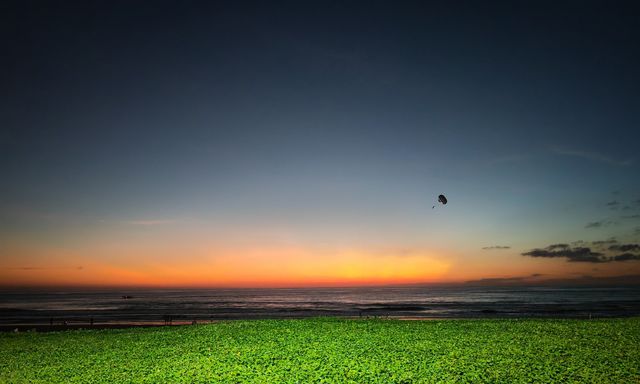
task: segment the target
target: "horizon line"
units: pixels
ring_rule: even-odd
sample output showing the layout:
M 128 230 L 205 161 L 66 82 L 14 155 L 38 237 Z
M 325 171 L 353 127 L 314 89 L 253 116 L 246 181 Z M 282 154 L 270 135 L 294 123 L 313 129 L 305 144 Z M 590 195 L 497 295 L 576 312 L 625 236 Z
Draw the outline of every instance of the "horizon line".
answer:
M 61 289 L 78 290 L 82 289 L 93 290 L 107 289 L 112 290 L 167 290 L 174 289 L 179 290 L 220 289 L 226 290 L 237 289 L 319 289 L 364 288 L 439 287 L 456 287 L 460 286 L 473 287 L 509 287 L 588 286 L 592 285 L 614 287 L 640 286 L 640 275 L 620 275 L 599 277 L 587 276 L 575 278 L 555 278 L 535 280 L 505 278 L 503 282 L 500 278 L 492 278 L 476 280 L 453 282 L 425 282 L 403 283 L 356 283 L 352 284 L 338 283 L 290 284 L 245 284 L 225 285 L 205 284 L 183 285 L 121 284 L 36 284 L 30 285 L 26 284 L 6 285 L 0 284 L 0 291 L 7 290 L 21 290 Z M 622 281 L 615 282 L 616 278 Z

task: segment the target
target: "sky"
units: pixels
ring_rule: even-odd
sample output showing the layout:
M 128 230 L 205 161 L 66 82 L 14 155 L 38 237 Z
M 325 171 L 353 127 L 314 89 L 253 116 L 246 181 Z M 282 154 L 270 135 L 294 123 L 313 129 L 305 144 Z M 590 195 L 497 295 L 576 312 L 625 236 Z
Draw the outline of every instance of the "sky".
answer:
M 640 275 L 640 24 L 635 2 L 547 1 L 466 2 L 318 1 L 299 2 L 195 1 L 8 1 L 0 5 L 0 84 L 0 286 L 111 286 L 250 287 L 488 282 L 515 281 L 531 283 L 577 279 L 628 281 Z M 448 205 L 437 204 L 438 194 L 447 195 Z

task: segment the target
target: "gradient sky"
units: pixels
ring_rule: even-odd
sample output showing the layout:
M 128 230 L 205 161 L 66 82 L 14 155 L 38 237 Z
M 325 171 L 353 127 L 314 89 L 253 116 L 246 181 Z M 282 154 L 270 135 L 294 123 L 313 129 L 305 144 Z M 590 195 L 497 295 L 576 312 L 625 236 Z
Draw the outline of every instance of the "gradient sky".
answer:
M 548 279 L 640 275 L 640 23 L 635 2 L 390 2 L 243 2 L 17 1 L 0 5 L 2 61 L 0 65 L 0 284 L 6 286 L 47 285 L 273 286 L 456 282 L 496 278 Z M 449 197 L 449 205 L 431 208 L 440 192 Z

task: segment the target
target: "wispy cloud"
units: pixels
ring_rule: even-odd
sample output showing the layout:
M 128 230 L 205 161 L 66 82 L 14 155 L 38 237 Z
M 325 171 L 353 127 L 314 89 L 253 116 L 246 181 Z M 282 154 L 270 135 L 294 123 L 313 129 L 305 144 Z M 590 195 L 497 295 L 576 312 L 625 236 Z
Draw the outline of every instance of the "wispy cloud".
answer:
M 482 285 L 486 286 L 499 285 L 513 285 L 531 283 L 538 281 L 540 277 L 544 276 L 544 275 L 537 273 L 526 276 L 501 277 L 489 278 L 482 278 L 482 279 L 466 281 L 465 284 L 472 285 Z
M 556 154 L 566 156 L 570 156 L 582 158 L 590 160 L 604 163 L 617 166 L 628 166 L 634 163 L 632 159 L 623 160 L 615 159 L 605 155 L 598 153 L 594 152 L 582 151 L 566 149 L 567 148 L 552 147 L 551 150 Z
M 126 222 L 129 224 L 133 225 L 148 226 L 152 226 L 170 224 L 175 222 L 175 220 L 165 219 L 144 219 L 142 220 L 133 220 Z
M 492 245 L 494 246 L 489 246 L 481 248 L 484 250 L 504 250 L 509 249 L 512 247 L 508 246 Z
M 607 207 L 612 210 L 633 211 L 639 209 L 640 205 L 639 200 L 629 201 L 624 201 L 614 200 L 606 203 Z M 623 216 L 624 218 L 628 218 L 630 216 Z M 639 215 L 634 215 L 637 216 Z
M 614 221 L 606 220 L 599 220 L 601 221 L 590 222 L 585 225 L 585 228 L 589 229 L 594 228 L 600 228 L 610 226 L 616 224 Z
M 600 246 L 605 246 L 611 244 L 615 244 L 618 242 L 617 239 L 613 237 L 606 240 L 592 241 L 591 243 L 592 245 L 597 247 Z
M 609 209 L 616 210 L 619 208 L 620 204 L 620 202 L 616 200 L 615 200 L 607 203 L 606 205 Z
M 576 277 L 562 278 L 545 277 L 538 279 L 533 279 L 525 277 L 517 277 L 493 278 L 469 281 L 465 284 L 474 285 L 512 285 L 516 286 L 521 285 L 531 285 L 531 284 L 548 286 L 561 285 L 590 286 L 598 285 L 599 286 L 611 286 L 630 285 L 637 286 L 640 282 L 640 275 L 625 275 L 598 277 L 587 275 L 581 275 Z M 533 278 L 535 275 L 531 275 Z
M 550 250 L 556 250 L 565 249 L 569 248 L 569 245 L 564 243 L 560 243 L 556 244 L 553 244 L 548 246 L 547 249 Z

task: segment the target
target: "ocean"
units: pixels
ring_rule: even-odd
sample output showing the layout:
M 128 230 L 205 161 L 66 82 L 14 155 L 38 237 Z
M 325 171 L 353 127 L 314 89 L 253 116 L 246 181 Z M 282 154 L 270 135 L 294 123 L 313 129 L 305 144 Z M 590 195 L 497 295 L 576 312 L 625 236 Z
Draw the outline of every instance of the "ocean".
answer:
M 98 290 L 0 291 L 0 325 L 4 328 L 14 325 L 83 324 L 151 324 L 161 322 L 202 322 L 226 319 L 293 318 L 319 316 L 428 318 L 529 317 L 586 318 L 640 316 L 640 287 L 478 287 L 457 286 L 453 287 L 374 287 L 340 288 L 242 289 L 156 289 Z

